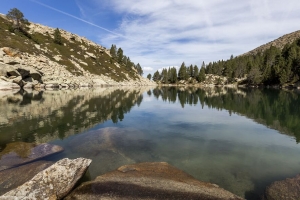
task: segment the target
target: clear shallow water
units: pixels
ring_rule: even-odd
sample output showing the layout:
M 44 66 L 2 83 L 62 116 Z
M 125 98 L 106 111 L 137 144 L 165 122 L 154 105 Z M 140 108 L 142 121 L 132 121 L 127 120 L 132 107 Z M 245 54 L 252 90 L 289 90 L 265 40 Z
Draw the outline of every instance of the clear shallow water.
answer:
M 242 90 L 210 88 L 205 90 L 192 88 L 183 89 L 171 88 L 152 89 L 148 88 L 99 88 L 95 90 L 53 91 L 2 95 L 0 107 L 0 146 L 3 150 L 6 144 L 14 141 L 37 142 L 35 143 L 48 142 L 60 145 L 66 149 L 63 153 L 47 158 L 54 161 L 64 157 L 74 158 L 79 157 L 91 158 L 93 161 L 89 169 L 89 175 L 91 179 L 106 172 L 113 170 L 122 165 L 139 162 L 146 162 L 165 161 L 185 171 L 200 180 L 215 183 L 232 192 L 248 199 L 257 199 L 267 185 L 274 181 L 294 176 L 300 172 L 300 148 L 299 142 L 300 111 L 298 113 L 299 93 L 274 90 Z

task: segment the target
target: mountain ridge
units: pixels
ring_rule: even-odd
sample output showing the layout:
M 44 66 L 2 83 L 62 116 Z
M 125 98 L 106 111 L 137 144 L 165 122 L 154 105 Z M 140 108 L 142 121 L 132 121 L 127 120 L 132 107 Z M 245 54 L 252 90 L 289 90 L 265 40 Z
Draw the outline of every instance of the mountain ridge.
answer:
M 278 38 L 260 46 L 241 55 L 240 56 L 252 54 L 250 55 L 256 55 L 257 53 L 261 53 L 270 48 L 271 46 L 279 48 L 279 49 L 283 49 L 286 44 L 290 44 L 292 43 L 296 40 L 300 38 L 300 30 L 298 30 L 284 35 Z
M 115 85 L 154 85 L 155 83 L 140 75 L 134 64 L 129 68 L 123 63 L 119 63 L 110 55 L 110 51 L 104 47 L 79 35 L 60 29 L 58 29 L 61 37 L 61 45 L 54 42 L 56 29 L 40 24 L 29 22 L 24 29 L 25 34 L 19 31 L 12 30 L 13 22 L 9 21 L 5 15 L 0 14 L 0 33 L 2 37 L 0 39 L 0 63 L 1 67 L 0 72 L 1 89 L 7 89 L 18 88 L 15 84 L 25 88 L 62 87 L 94 86 Z

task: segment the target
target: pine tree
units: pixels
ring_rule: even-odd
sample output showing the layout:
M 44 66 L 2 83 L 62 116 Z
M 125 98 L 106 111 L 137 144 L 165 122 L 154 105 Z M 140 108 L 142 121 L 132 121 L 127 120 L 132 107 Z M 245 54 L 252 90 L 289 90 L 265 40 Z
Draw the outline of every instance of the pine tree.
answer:
M 166 84 L 168 84 L 168 73 L 167 69 L 164 68 L 162 71 L 162 82 Z
M 197 79 L 200 83 L 201 82 L 205 81 L 205 68 L 203 67 L 201 67 L 200 72 Z
M 110 49 L 110 53 L 111 57 L 115 59 L 117 56 L 116 51 L 117 53 L 116 46 L 117 45 L 112 44 L 111 48 Z
M 10 10 L 6 16 L 8 19 L 13 21 L 14 25 L 13 24 L 13 29 L 16 29 L 20 31 L 23 31 L 23 25 L 29 22 L 28 21 L 28 20 L 24 18 L 24 16 L 22 12 L 16 8 L 14 8 L 10 9 Z
M 136 65 L 136 69 L 139 75 L 142 76 L 143 75 L 143 71 L 142 68 L 139 63 Z M 150 78 L 149 81 L 151 78 L 150 76 Z M 151 74 L 150 73 L 150 75 L 151 75 Z
M 185 80 L 186 78 L 186 67 L 184 62 L 183 62 L 179 70 L 178 75 L 179 80 Z
M 192 64 L 191 64 L 189 68 L 189 77 L 194 77 L 194 68 Z
M 117 52 L 117 62 L 120 64 L 122 64 L 123 58 L 123 51 L 120 47 Z
M 147 77 L 150 81 L 152 77 L 152 75 L 150 73 L 147 75 Z
M 154 73 L 154 74 L 152 78 L 153 81 L 160 81 L 160 74 L 158 70 Z
M 57 27 L 54 32 L 54 43 L 61 45 L 62 45 L 62 39 L 60 31 Z
M 197 78 L 199 74 L 199 69 L 196 64 L 194 67 L 194 71 L 193 69 L 194 73 L 194 78 Z

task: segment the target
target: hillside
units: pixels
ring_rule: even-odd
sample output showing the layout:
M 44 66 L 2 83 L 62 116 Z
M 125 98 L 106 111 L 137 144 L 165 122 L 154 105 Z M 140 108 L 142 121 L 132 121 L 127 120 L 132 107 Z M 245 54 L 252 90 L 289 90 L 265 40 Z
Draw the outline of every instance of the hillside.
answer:
M 5 15 L 0 15 L 0 77 L 1 85 L 0 89 L 18 88 L 15 84 L 25 88 L 40 87 L 67 87 L 88 86 L 111 85 L 150 85 L 154 83 L 145 78 L 141 77 L 135 68 L 128 69 L 123 65 L 118 64 L 115 59 L 112 58 L 108 49 L 85 38 L 69 32 L 60 29 L 61 41 L 61 45 L 54 42 L 54 35 L 55 29 L 53 28 L 29 22 L 26 26 L 26 34 L 16 31 L 11 31 L 12 23 L 6 19 Z
M 286 44 L 290 44 L 292 43 L 299 38 L 300 38 L 300 30 L 294 32 L 287 34 L 286 34 L 272 41 L 258 47 L 246 53 L 242 54 L 243 55 L 254 55 L 258 53 L 259 52 L 263 52 L 270 48 L 271 46 L 276 47 L 279 49 L 283 49 L 283 48 Z

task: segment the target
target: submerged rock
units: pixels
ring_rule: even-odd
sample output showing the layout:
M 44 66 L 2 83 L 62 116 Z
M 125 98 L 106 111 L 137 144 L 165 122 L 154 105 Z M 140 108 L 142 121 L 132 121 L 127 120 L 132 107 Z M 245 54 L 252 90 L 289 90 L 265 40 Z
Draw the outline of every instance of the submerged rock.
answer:
M 57 162 L 51 166 L 36 175 L 29 181 L 13 190 L 10 191 L 1 196 L 0 199 L 44 199 L 42 200 L 51 199 L 61 199 L 69 193 L 76 183 L 83 175 L 86 171 L 92 160 L 83 158 L 78 158 L 73 160 L 66 158 Z
M 6 170 L 0 172 L 0 178 L 1 176 L 0 183 L 0 195 L 1 195 L 23 184 L 28 181 L 41 171 L 47 168 L 54 163 L 50 162 L 42 161 L 38 161 L 36 162 L 24 165 L 14 168 Z
M 56 153 L 63 151 L 63 148 L 57 145 L 48 144 L 46 143 L 38 145 L 33 144 L 31 143 L 19 142 L 15 142 L 13 143 L 7 144 L 6 148 L 1 152 L 0 153 L 0 171 L 6 169 L 7 169 L 36 160 Z
M 133 128 L 124 128 L 108 127 L 87 132 L 83 134 L 76 135 L 74 138 L 69 141 L 67 148 L 75 154 L 80 154 L 81 156 L 93 159 L 95 162 L 101 163 L 101 166 L 96 165 L 92 165 L 89 169 L 94 178 L 95 177 L 100 174 L 103 174 L 108 171 L 111 171 L 123 165 L 137 163 L 146 161 L 150 162 L 155 160 L 155 154 L 153 150 L 154 144 L 149 141 L 149 136 L 142 132 Z M 103 162 L 104 159 L 107 162 Z
M 182 171 L 164 162 L 155 163 L 143 163 L 123 166 L 114 171 L 105 174 L 96 178 L 95 180 L 84 183 L 74 190 L 71 194 L 66 197 L 67 200 L 76 199 L 87 199 L 91 200 L 96 199 L 121 199 L 123 200 L 130 199 L 197 199 L 215 200 L 222 199 L 243 199 L 225 190 L 214 184 L 199 181 Z
M 266 190 L 263 199 L 266 200 L 299 200 L 300 198 L 300 174 L 293 178 L 288 178 L 285 180 L 280 181 L 276 181 L 266 188 Z

